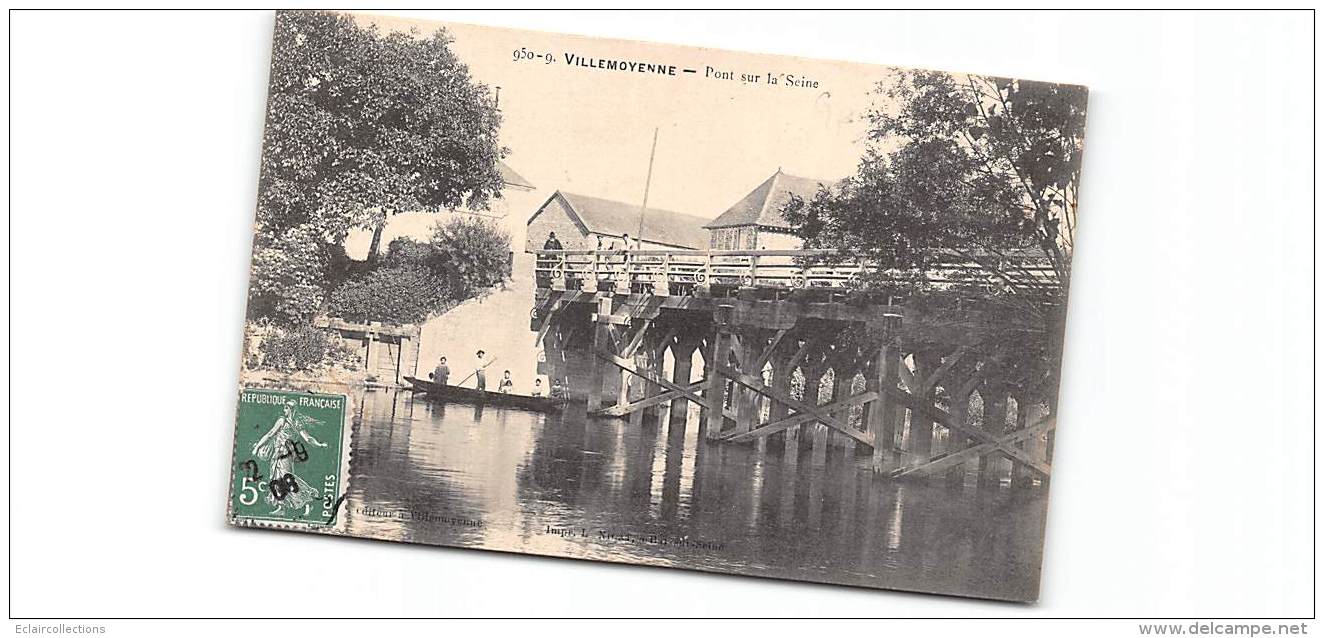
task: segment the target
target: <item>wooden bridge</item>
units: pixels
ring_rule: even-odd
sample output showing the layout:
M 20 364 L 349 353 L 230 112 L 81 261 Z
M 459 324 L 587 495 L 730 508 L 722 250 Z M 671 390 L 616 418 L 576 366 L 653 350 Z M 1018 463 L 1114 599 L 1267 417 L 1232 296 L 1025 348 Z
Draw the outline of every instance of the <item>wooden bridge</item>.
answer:
M 999 377 L 999 355 L 982 346 L 995 330 L 1006 330 L 1005 318 L 929 315 L 901 299 L 858 292 L 854 284 L 867 268 L 863 262 L 835 257 L 831 251 L 646 251 L 547 251 L 538 254 L 536 299 L 531 325 L 543 350 L 542 372 L 565 387 L 572 399 L 583 400 L 590 414 L 628 418 L 635 424 L 667 419 L 672 436 L 686 427 L 689 403 L 698 406 L 701 436 L 714 442 L 752 445 L 791 464 L 866 457 L 876 471 L 893 478 L 941 476 L 958 483 L 975 471 L 983 484 L 1040 485 L 1049 477 L 1054 421 L 1047 409 L 1015 394 L 1015 386 Z M 977 264 L 953 258 L 923 275 L 936 286 L 998 286 L 1002 283 Z M 1052 284 L 1049 266 L 1029 260 L 1016 266 Z

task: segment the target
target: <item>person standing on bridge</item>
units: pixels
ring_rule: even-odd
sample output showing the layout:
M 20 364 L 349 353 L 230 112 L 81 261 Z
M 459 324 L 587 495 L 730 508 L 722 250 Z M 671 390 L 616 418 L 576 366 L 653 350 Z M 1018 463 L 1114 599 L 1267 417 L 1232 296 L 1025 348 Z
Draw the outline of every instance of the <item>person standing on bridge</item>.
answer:
M 538 287 L 545 287 L 549 285 L 551 277 L 549 272 L 553 270 L 558 260 L 553 256 L 542 254 L 538 254 L 536 259 L 537 273 L 536 278 Z M 562 250 L 563 246 L 556 236 L 554 231 L 550 231 L 548 237 L 543 246 L 543 251 Z

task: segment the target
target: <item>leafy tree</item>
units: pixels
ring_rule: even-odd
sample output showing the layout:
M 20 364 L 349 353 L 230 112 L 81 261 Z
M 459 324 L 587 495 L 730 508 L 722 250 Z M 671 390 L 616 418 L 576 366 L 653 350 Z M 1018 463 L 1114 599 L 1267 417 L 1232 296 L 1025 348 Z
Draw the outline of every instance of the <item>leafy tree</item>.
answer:
M 455 298 L 469 298 L 481 290 L 502 283 L 511 276 L 511 245 L 509 235 L 492 223 L 476 218 L 460 217 L 443 224 L 439 223 L 435 228 L 430 244 L 436 252 L 435 259 L 443 265 L 448 287 Z
M 331 294 L 328 306 L 330 314 L 354 321 L 379 321 L 396 324 L 419 323 L 457 303 L 478 295 L 482 290 L 505 281 L 509 276 L 510 241 L 507 235 L 490 223 L 464 217 L 437 224 L 430 242 L 419 242 L 403 237 L 390 243 L 379 267 L 361 276 L 348 280 Z
M 331 294 L 328 306 L 330 314 L 355 322 L 379 321 L 397 325 L 423 322 L 433 313 L 444 308 L 449 299 L 444 287 L 428 269 L 415 266 L 383 266 L 364 275 L 346 282 Z
M 258 217 L 260 236 L 277 237 L 288 227 L 311 223 L 322 230 L 330 243 L 341 244 L 349 231 L 360 227 L 374 230 L 368 261 L 377 261 L 382 229 L 388 216 L 403 211 L 451 209 L 463 205 L 481 209 L 500 190 L 502 181 L 496 163 L 506 151 L 496 142 L 500 119 L 485 86 L 475 81 L 449 48 L 450 39 L 442 28 L 425 37 L 416 32 L 379 34 L 375 27 L 362 27 L 345 14 L 318 11 L 279 12 L 276 20 L 267 122 L 263 148 Z
M 854 176 L 808 200 L 794 198 L 785 212 L 812 247 L 838 247 L 866 255 L 885 268 L 923 268 L 956 254 L 980 265 L 1017 292 L 1042 291 L 1042 286 L 1014 266 L 1016 255 L 1035 254 L 1051 263 L 1053 283 L 1066 285 L 1074 230 L 1086 96 L 1084 87 L 979 76 L 959 76 L 929 71 L 903 71 L 891 82 L 877 87 L 883 104 L 870 113 L 869 147 Z
M 1006 330 L 985 348 L 1010 384 L 1024 394 L 1047 398 L 1056 386 L 1057 355 L 1074 234 L 1086 100 L 1084 87 L 922 71 L 904 71 L 876 88 L 880 103 L 869 115 L 869 146 L 853 176 L 806 199 L 794 197 L 783 211 L 810 247 L 834 248 L 868 260 L 874 268 L 858 285 L 889 289 L 908 295 L 913 305 L 949 315 L 969 312 L 996 319 Z M 980 285 L 937 287 L 926 275 L 955 261 L 972 264 L 987 277 Z M 1047 274 L 1033 267 L 1047 263 Z
M 267 318 L 286 325 L 306 323 L 317 314 L 324 300 L 328 265 L 332 259 L 332 246 L 323 239 L 322 233 L 310 224 L 303 224 L 286 229 L 278 235 L 258 242 L 254 249 L 249 291 L 248 314 L 250 319 Z

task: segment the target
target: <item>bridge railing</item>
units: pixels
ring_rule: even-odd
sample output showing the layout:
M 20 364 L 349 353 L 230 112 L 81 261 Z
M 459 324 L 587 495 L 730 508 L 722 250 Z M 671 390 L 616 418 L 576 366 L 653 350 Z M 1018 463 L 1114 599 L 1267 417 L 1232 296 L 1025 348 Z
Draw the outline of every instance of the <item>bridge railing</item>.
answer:
M 648 285 L 655 294 L 676 294 L 672 290 L 695 286 L 716 286 L 786 288 L 848 288 L 870 268 L 864 260 L 841 256 L 834 250 L 797 250 L 548 250 L 538 252 L 535 270 L 538 288 L 600 290 L 603 282 L 622 291 Z M 1001 285 L 998 277 L 979 264 L 953 256 L 926 273 L 925 280 L 935 285 Z M 1051 287 L 1056 281 L 1055 273 L 1045 259 L 1023 258 L 1015 266 L 1022 280 Z M 897 280 L 913 278 L 914 274 L 908 271 L 891 272 Z

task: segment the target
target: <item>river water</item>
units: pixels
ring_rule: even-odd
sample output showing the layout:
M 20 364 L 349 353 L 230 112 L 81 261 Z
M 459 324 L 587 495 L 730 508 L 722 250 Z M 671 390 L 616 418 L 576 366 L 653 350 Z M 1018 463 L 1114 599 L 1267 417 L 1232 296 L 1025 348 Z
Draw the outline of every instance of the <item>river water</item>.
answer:
M 699 437 L 695 413 L 683 431 L 661 424 L 632 426 L 626 420 L 586 417 L 580 409 L 547 415 L 516 410 L 416 401 L 408 391 L 367 391 L 352 431 L 350 478 L 344 514 L 350 535 L 390 540 L 664 566 L 751 575 L 1023 601 L 1037 598 L 1047 494 L 1041 489 L 982 488 L 890 482 L 877 479 L 865 468 L 835 455 L 827 467 L 791 466 L 752 447 L 708 442 Z

